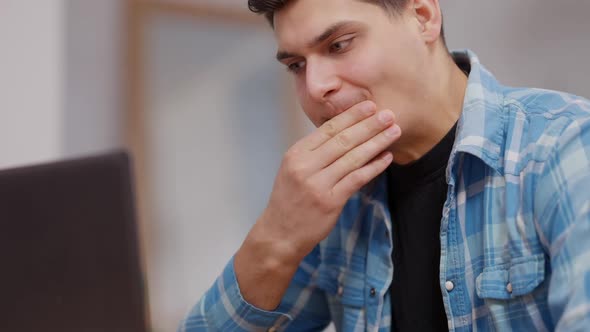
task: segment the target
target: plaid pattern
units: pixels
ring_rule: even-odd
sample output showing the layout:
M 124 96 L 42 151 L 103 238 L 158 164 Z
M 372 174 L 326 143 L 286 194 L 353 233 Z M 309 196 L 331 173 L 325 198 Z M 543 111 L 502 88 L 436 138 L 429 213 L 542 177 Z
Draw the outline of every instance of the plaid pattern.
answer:
M 500 85 L 470 50 L 453 52 L 454 59 L 471 65 L 463 112 L 458 124 L 456 139 L 447 170 L 449 188 L 441 223 L 441 249 L 440 282 L 449 329 L 453 331 L 544 331 L 557 330 L 568 331 L 589 330 L 590 323 L 590 101 L 568 94 L 538 89 L 511 88 Z M 233 269 L 233 261 L 229 262 L 223 273 L 181 324 L 179 331 L 319 331 L 333 320 L 338 331 L 391 331 L 391 310 L 388 289 L 393 274 L 391 224 L 387 203 L 386 178 L 382 175 L 348 201 L 335 229 L 301 264 L 279 308 L 273 312 L 260 310 L 245 302 L 240 293 Z

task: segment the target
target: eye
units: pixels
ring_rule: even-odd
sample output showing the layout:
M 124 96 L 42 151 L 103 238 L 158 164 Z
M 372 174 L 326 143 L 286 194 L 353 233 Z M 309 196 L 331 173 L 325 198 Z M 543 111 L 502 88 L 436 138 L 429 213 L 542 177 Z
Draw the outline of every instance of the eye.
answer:
M 333 43 L 329 46 L 329 52 L 332 53 L 340 53 L 346 50 L 349 46 L 353 40 L 355 38 L 350 38 L 343 40 L 337 41 Z
M 288 71 L 296 74 L 300 72 L 304 67 L 305 63 L 304 61 L 299 61 L 287 65 L 287 67 Z

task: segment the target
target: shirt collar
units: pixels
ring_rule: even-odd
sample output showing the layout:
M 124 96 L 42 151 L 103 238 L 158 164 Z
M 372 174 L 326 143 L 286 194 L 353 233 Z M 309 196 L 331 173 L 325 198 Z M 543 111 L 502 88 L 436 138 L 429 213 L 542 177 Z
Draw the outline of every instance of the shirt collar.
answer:
M 470 69 L 462 112 L 458 122 L 455 142 L 450 159 L 452 163 L 459 153 L 468 153 L 477 157 L 496 171 L 501 172 L 503 163 L 503 150 L 505 138 L 505 127 L 506 115 L 504 109 L 503 87 L 488 70 L 481 65 L 476 54 L 469 50 L 460 50 L 451 52 L 454 61 L 461 65 L 469 64 Z M 451 170 L 450 166 L 447 175 Z
M 507 116 L 504 110 L 504 100 L 503 87 L 495 78 L 480 62 L 476 54 L 468 49 L 451 51 L 451 55 L 456 63 L 463 68 L 470 68 L 466 91 L 464 99 L 462 112 L 457 124 L 455 142 L 449 160 L 447 168 L 447 179 L 449 183 L 454 182 L 454 178 L 451 174 L 457 158 L 463 153 L 468 153 L 480 159 L 487 165 L 498 172 L 503 172 L 503 159 L 506 134 L 505 123 Z M 386 202 L 387 196 L 387 190 L 386 171 L 360 190 L 360 194 L 366 198 L 371 197 Z

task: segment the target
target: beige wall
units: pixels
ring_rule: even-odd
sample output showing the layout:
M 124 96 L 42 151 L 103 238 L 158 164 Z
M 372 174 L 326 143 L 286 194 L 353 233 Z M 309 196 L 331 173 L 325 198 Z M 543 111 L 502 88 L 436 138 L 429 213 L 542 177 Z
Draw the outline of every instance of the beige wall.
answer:
M 1 0 L 0 5 L 0 127 L 0 168 L 39 162 L 116 148 L 122 144 L 121 122 L 124 117 L 122 101 L 123 91 L 122 72 L 123 0 L 46 0 L 42 1 L 26 0 Z
M 147 270 L 152 322 L 155 331 L 173 331 L 180 320 L 214 281 L 264 207 L 283 151 L 287 147 L 281 134 L 287 131 L 283 122 L 287 111 L 281 103 L 281 73 L 268 50 L 274 48 L 271 34 L 264 29 L 245 25 L 200 21 L 180 16 L 162 14 L 153 16 L 146 22 L 145 39 L 146 68 L 144 85 L 145 107 L 144 112 L 147 123 L 147 146 L 151 171 L 148 177 L 154 187 L 147 233 L 152 234 L 147 249 Z
M 86 154 L 111 149 L 122 146 L 124 137 L 125 101 L 126 88 L 124 80 L 125 76 L 125 0 L 64 0 L 64 8 L 66 16 L 62 31 L 64 36 L 63 53 L 63 128 L 60 141 L 64 154 L 69 155 Z
M 64 19 L 64 6 L 61 0 L 34 1 L 12 0 L 1 0 L 0 5 L 0 76 L 0 168 L 57 158 L 62 152 L 60 138 L 62 128 L 63 104 L 62 65 L 64 36 L 62 30 Z
M 502 83 L 519 86 L 532 86 L 550 89 L 563 90 L 590 98 L 590 21 L 586 15 L 590 10 L 590 1 L 568 0 L 563 1 L 545 0 L 527 0 L 511 1 L 507 0 L 485 1 L 461 0 L 442 0 L 441 4 L 443 11 L 448 44 L 450 48 L 470 48 L 478 54 L 482 62 Z

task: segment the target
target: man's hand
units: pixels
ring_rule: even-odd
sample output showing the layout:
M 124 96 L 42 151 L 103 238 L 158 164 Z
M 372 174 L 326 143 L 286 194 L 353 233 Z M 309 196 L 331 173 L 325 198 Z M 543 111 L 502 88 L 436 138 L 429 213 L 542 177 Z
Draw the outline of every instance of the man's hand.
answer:
M 271 230 L 273 235 L 292 248 L 295 258 L 301 259 L 329 234 L 333 228 L 347 200 L 363 186 L 385 170 L 392 160 L 391 152 L 384 152 L 400 135 L 399 127 L 393 124 L 395 115 L 387 109 L 376 114 L 375 105 L 372 101 L 365 101 L 354 106 L 325 123 L 313 133 L 298 142 L 287 151 L 277 176 L 268 206 L 260 221 Z
M 272 309 L 277 306 L 300 261 L 333 229 L 346 202 L 352 195 L 386 169 L 393 159 L 391 152 L 384 151 L 401 135 L 400 128 L 394 122 L 394 113 L 388 110 L 376 112 L 376 105 L 370 101 L 365 101 L 354 106 L 328 121 L 311 134 L 303 138 L 290 148 L 284 158 L 276 178 L 268 206 L 247 237 L 235 258 L 235 270 L 244 298 L 252 304 L 261 308 Z M 265 284 L 262 291 L 258 290 L 261 282 Z

